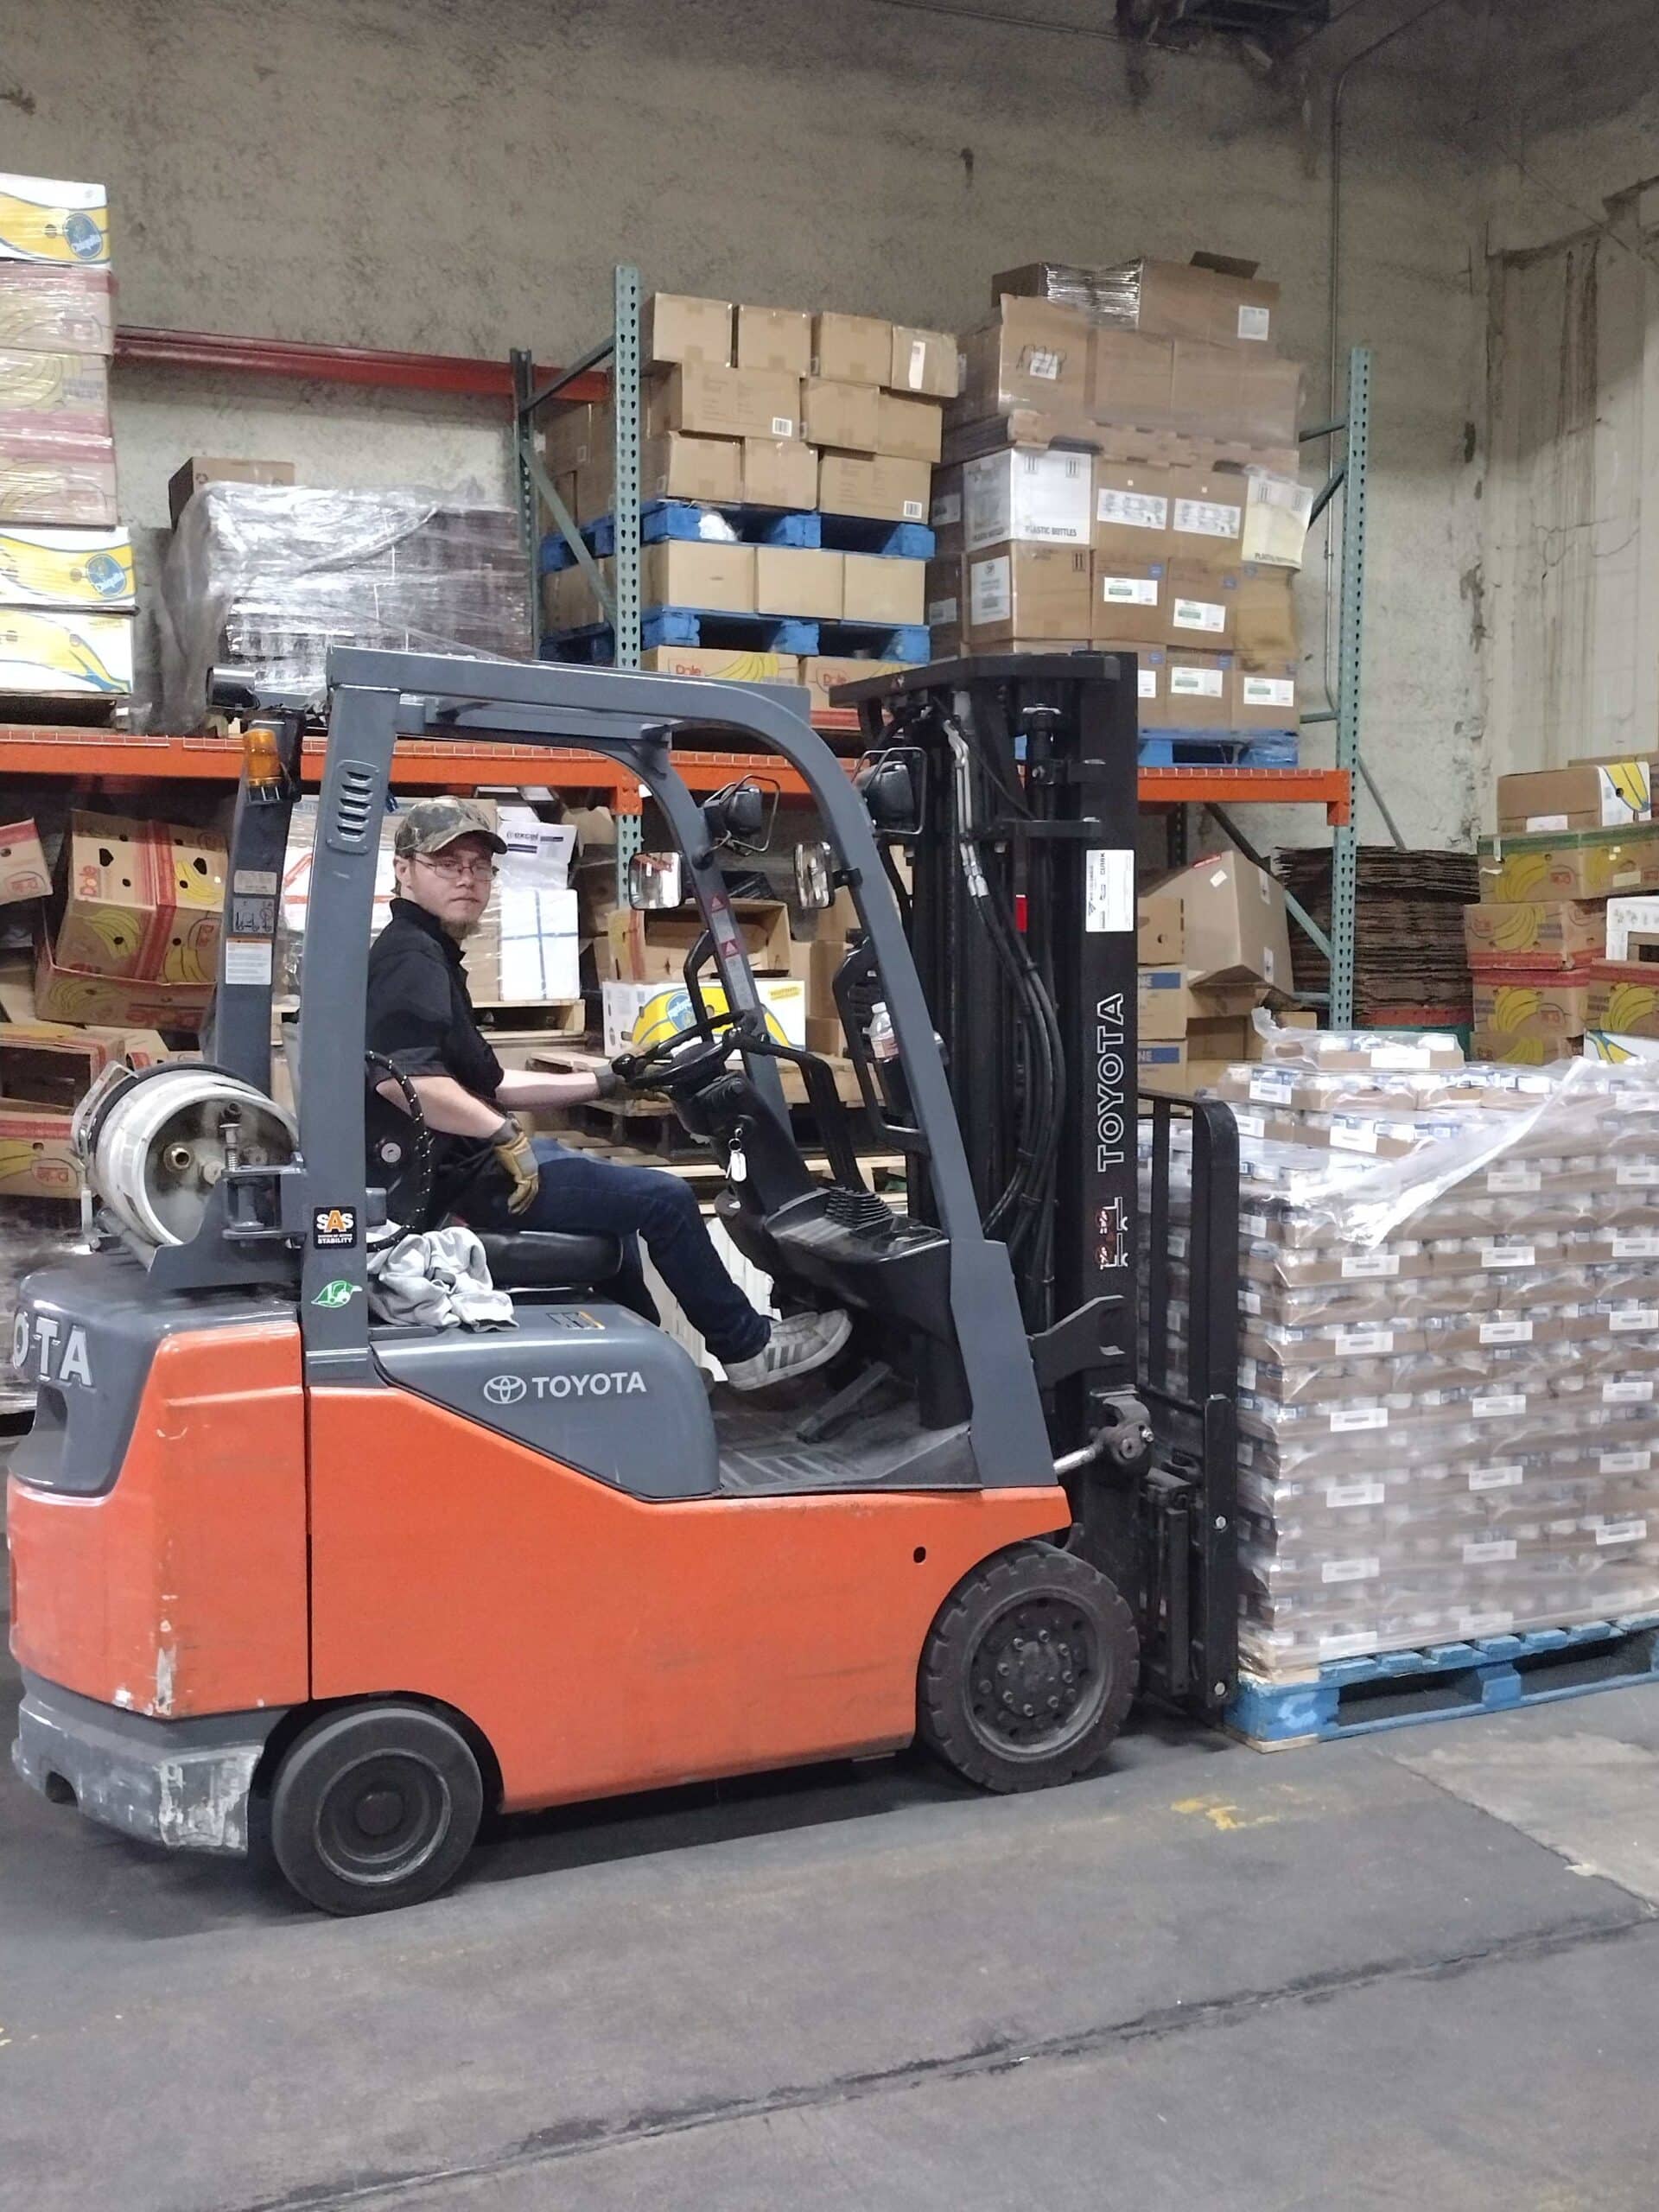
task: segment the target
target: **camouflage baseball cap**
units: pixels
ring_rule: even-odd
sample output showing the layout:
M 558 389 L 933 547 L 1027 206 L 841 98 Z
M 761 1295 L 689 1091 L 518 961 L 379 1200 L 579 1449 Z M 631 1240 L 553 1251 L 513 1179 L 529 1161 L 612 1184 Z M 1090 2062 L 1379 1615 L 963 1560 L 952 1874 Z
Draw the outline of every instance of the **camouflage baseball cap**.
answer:
M 431 855 L 469 834 L 484 838 L 494 853 L 504 853 L 508 849 L 485 810 L 474 801 L 456 796 L 443 796 L 416 801 L 404 810 L 395 834 L 394 850 L 399 855 Z

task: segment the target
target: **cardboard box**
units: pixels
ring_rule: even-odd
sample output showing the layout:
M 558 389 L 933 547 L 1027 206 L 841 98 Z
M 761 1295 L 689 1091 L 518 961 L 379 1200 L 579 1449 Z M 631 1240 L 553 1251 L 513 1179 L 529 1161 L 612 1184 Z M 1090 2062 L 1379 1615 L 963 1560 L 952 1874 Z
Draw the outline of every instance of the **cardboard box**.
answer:
M 1235 643 L 1238 576 L 1210 569 L 1206 565 L 1178 556 L 1168 562 L 1164 639 L 1172 645 L 1217 652 L 1230 650 Z
M 877 394 L 876 452 L 893 457 L 938 463 L 942 449 L 943 411 L 936 403 L 881 391 Z
M 1256 564 L 1240 569 L 1233 597 L 1233 644 L 1241 658 L 1258 665 L 1294 660 L 1299 643 L 1292 572 L 1281 568 Z
M 846 620 L 888 623 L 897 626 L 920 625 L 926 621 L 925 562 L 918 559 L 849 554 L 844 556 L 843 615 Z
M 12 903 L 48 896 L 51 888 L 50 874 L 35 821 L 25 818 L 0 827 L 0 904 Z
M 1610 1032 L 1589 1030 L 1580 1042 L 1583 1057 L 1614 1065 L 1627 1065 L 1637 1062 L 1659 1060 L 1659 1039 L 1643 1039 L 1631 1036 L 1621 1037 Z
M 934 659 L 953 657 L 942 645 L 941 639 L 948 637 L 958 642 L 963 622 L 965 582 L 964 557 L 959 554 L 937 556 L 925 563 L 925 619 L 931 633 L 930 649 Z
M 569 1003 L 581 998 L 580 942 L 577 933 L 577 898 L 575 890 L 518 887 L 504 880 L 474 936 L 468 940 L 465 956 L 469 992 L 475 1004 Z
M 1605 908 L 1592 906 L 1580 909 L 1591 921 L 1600 919 L 1604 943 L 1595 950 L 1608 961 L 1621 963 L 1643 963 L 1659 957 L 1659 897 L 1624 897 L 1610 899 Z
M 608 916 L 607 933 L 616 977 L 632 982 L 680 981 L 686 959 L 705 929 L 701 914 L 691 911 L 656 912 L 621 907 Z M 751 968 L 756 974 L 787 975 L 792 972 L 788 905 L 781 901 L 735 898 L 730 902 Z
M 1165 603 L 1166 576 L 1165 564 L 1160 561 L 1135 562 L 1126 557 L 1094 554 L 1091 557 L 1091 633 L 1103 643 L 1158 645 L 1165 641 L 1168 612 Z
M 0 433 L 53 443 L 110 436 L 109 362 L 103 354 L 43 353 L 21 349 L 0 349 Z
M 1178 1039 L 1137 1039 L 1137 1066 L 1141 1080 L 1155 1087 L 1163 1087 L 1172 1077 L 1179 1077 L 1185 1073 L 1188 1062 L 1188 1043 L 1184 1036 Z
M 156 1064 L 168 1057 L 162 1039 L 152 1032 L 79 1028 L 35 1021 L 0 1025 L 0 1194 L 77 1199 L 79 1189 L 79 1169 L 70 1139 L 74 1110 L 103 1070 L 118 1061 L 138 1068 Z
M 113 289 L 108 267 L 65 266 L 0 259 L 0 346 L 39 352 L 112 354 L 114 341 Z
M 38 696 L 112 696 L 130 694 L 133 682 L 133 614 L 87 611 L 0 607 L 0 693 Z
M 897 392 L 939 399 L 953 399 L 958 392 L 958 347 L 953 334 L 896 325 L 893 330 L 889 374 L 881 380 Z
M 1659 889 L 1659 826 L 1638 825 L 1630 829 L 1482 837 L 1478 843 L 1482 900 L 1506 902 L 1587 899 Z
M 1472 1057 L 1475 1060 L 1505 1065 L 1535 1066 L 1549 1065 L 1577 1057 L 1580 1040 L 1565 1035 L 1523 1036 L 1476 1028 L 1471 1034 Z
M 681 981 L 672 982 L 606 980 L 601 983 L 602 1049 L 609 1056 L 655 1040 L 695 1023 L 695 1008 Z M 756 976 L 756 992 L 767 1018 L 768 1031 L 779 1041 L 804 1050 L 807 983 L 795 977 Z M 705 1002 L 712 1012 L 723 1008 L 723 995 L 712 981 L 703 985 Z
M 1096 553 L 1137 562 L 1166 562 L 1174 549 L 1171 521 L 1173 471 L 1133 462 L 1114 462 L 1101 456 L 1094 463 L 1092 544 Z
M 1137 975 L 1137 1035 L 1144 1039 L 1185 1038 L 1188 1021 L 1198 1013 L 1198 1005 L 1189 990 L 1185 969 L 1179 965 L 1140 967 Z
M 35 440 L 8 436 L 0 429 L 0 518 L 10 524 L 76 524 L 99 528 L 114 527 L 118 518 L 112 440 L 107 438 L 48 447 Z
M 694 361 L 672 368 L 652 385 L 646 399 L 646 435 L 656 437 L 674 431 L 725 438 L 793 438 L 800 435 L 800 379 L 777 372 L 742 370 Z
M 671 499 L 736 505 L 743 499 L 742 447 L 739 442 L 671 434 L 642 443 L 640 495 L 643 501 Z
M 1244 561 L 1279 566 L 1295 572 L 1302 568 L 1314 494 L 1312 487 L 1304 486 L 1293 475 L 1278 474 L 1257 466 L 1247 469 L 1242 553 Z
M 797 439 L 747 439 L 742 442 L 742 499 L 747 504 L 799 512 L 817 507 L 819 454 L 815 448 Z
M 1185 729 L 1224 728 L 1230 727 L 1229 691 L 1232 664 L 1226 656 L 1194 651 L 1183 646 L 1166 649 L 1163 675 L 1165 727 Z
M 965 423 L 1027 408 L 1065 422 L 1080 423 L 1087 416 L 1090 384 L 1090 325 L 1078 311 L 1038 300 L 1011 298 L 1003 302 L 1000 320 L 966 334 L 962 342 L 963 372 L 961 396 L 951 410 L 950 422 Z
M 935 534 L 935 552 L 940 556 L 960 556 L 965 550 L 965 535 L 963 463 L 933 469 L 931 493 L 927 519 Z
M 873 658 L 807 656 L 801 661 L 801 679 L 809 693 L 813 712 L 827 709 L 832 705 L 831 694 L 837 685 L 859 682 L 896 671 L 904 664 Z
M 1125 648 L 1135 660 L 1137 706 L 1137 728 L 1139 734 L 1174 726 L 1167 699 L 1167 655 L 1165 648 L 1137 643 Z M 1114 641 L 1103 639 L 1099 642 L 1109 650 Z
M 1517 969 L 1500 977 L 1477 970 L 1473 982 L 1474 1022 L 1480 1031 L 1507 1038 L 1576 1038 L 1585 1031 L 1591 986 L 1587 982 L 1540 969 Z M 1598 1020 L 1596 1027 L 1613 1027 L 1612 1022 Z
M 928 510 L 931 472 L 925 463 L 879 456 L 868 458 L 825 453 L 820 462 L 818 505 L 824 512 L 862 516 L 887 520 L 925 520 Z
M 169 982 L 92 972 L 67 966 L 55 960 L 45 939 L 37 946 L 35 975 L 35 1010 L 41 1020 L 85 1025 L 152 1029 L 166 1033 L 198 1031 L 212 999 L 213 984 L 199 982 Z
M 1640 756 L 1607 764 L 1574 763 L 1566 767 L 1500 776 L 1496 785 L 1498 830 L 1527 834 L 1627 826 L 1652 819 L 1652 760 Z
M 1144 257 L 1117 267 L 1074 269 L 1061 264 L 1039 262 L 999 274 L 993 280 L 993 293 L 1088 298 L 1096 315 L 1154 335 L 1197 339 L 1211 343 L 1270 342 L 1280 287 L 1256 276 L 1255 263 L 1200 254 L 1185 264 Z
M 831 312 L 817 314 L 813 319 L 811 374 L 824 378 L 880 386 L 887 383 L 891 373 L 893 332 L 892 324 L 884 319 Z
M 1242 731 L 1258 730 L 1280 732 L 1298 730 L 1297 665 L 1292 659 L 1250 665 L 1236 661 L 1231 673 L 1230 707 L 1232 727 Z
M 658 647 L 646 650 L 640 658 L 645 671 L 687 677 L 715 678 L 742 683 L 798 684 L 801 682 L 801 663 L 798 656 L 763 652 L 691 647 Z
M 734 359 L 734 303 L 700 297 L 658 293 L 646 302 L 641 321 L 642 360 L 648 365 L 693 363 L 730 368 Z
M 0 524 L 0 605 L 101 608 L 130 612 L 136 607 L 131 541 L 127 531 L 10 527 Z
M 756 611 L 756 550 L 753 545 L 671 540 L 647 544 L 642 550 L 641 572 L 642 602 L 647 606 L 678 607 L 715 612 L 752 613 Z
M 1465 939 L 1471 966 L 1478 969 L 1518 965 L 1571 967 L 1605 952 L 1611 958 L 1624 958 L 1624 949 L 1613 950 L 1611 907 L 1579 901 L 1529 901 L 1472 905 L 1463 908 Z M 1612 903 L 1638 906 L 1652 904 L 1659 917 L 1659 901 L 1630 900 Z
M 175 528 L 190 498 L 207 484 L 226 482 L 268 486 L 292 486 L 297 481 L 293 462 L 273 460 L 194 457 L 186 461 L 168 480 L 168 491 L 170 520 Z
M 835 620 L 842 617 L 845 556 L 838 551 L 816 549 L 785 548 L 761 545 L 753 549 L 754 563 L 754 604 L 757 613 Z
M 1659 981 L 1639 967 L 1625 974 L 1610 967 L 1602 969 L 1581 990 L 1585 1018 L 1580 1027 L 1636 1038 L 1659 1038 Z
M 555 403 L 543 420 L 543 454 L 549 472 L 556 477 L 614 449 L 614 417 L 608 403 Z
M 1141 968 L 1180 967 L 1184 962 L 1185 947 L 1182 871 L 1137 893 L 1137 963 Z
M 1292 975 L 1287 911 L 1281 886 L 1234 849 L 1200 860 L 1179 875 L 1187 977 L 1193 987 L 1261 982 L 1275 990 L 1289 992 Z
M 823 1058 L 847 1058 L 846 1040 L 838 1015 L 815 1016 L 809 1012 L 805 1022 L 805 1050 Z
M 1087 547 L 1091 539 L 1092 459 L 1084 453 L 1001 450 L 967 461 L 962 467 L 964 543 L 969 554 L 1005 543 Z
M 736 365 L 739 368 L 768 370 L 802 378 L 812 373 L 812 318 L 804 311 L 761 308 L 740 304 L 736 310 Z
M 1226 571 L 1237 569 L 1241 561 L 1247 479 L 1242 473 L 1185 465 L 1170 469 L 1172 552 Z
M 1168 340 L 1128 329 L 1099 327 L 1092 334 L 1084 405 L 1089 419 L 1100 424 L 1129 426 L 1146 430 L 1168 429 L 1173 422 L 1173 347 Z
M 49 264 L 82 266 L 109 264 L 110 254 L 107 194 L 102 184 L 0 173 L 0 258 Z
M 1027 640 L 1087 640 L 1092 613 L 1089 552 L 1066 546 L 1007 543 L 969 557 L 967 567 L 967 616 L 963 632 L 972 649 Z
M 543 578 L 543 605 L 549 628 L 557 633 L 585 628 L 607 619 L 587 570 L 574 565 L 564 569 L 550 572 Z M 608 587 L 613 583 L 614 563 L 610 556 L 598 563 L 601 576 Z
M 874 387 L 845 381 L 809 377 L 801 385 L 801 423 L 805 441 L 820 447 L 874 454 L 877 449 L 880 418 L 879 395 Z
M 1301 373 L 1300 365 L 1256 347 L 1212 346 L 1177 339 L 1173 344 L 1169 422 L 1175 429 L 1195 438 L 1262 448 L 1294 448 L 1297 442 Z

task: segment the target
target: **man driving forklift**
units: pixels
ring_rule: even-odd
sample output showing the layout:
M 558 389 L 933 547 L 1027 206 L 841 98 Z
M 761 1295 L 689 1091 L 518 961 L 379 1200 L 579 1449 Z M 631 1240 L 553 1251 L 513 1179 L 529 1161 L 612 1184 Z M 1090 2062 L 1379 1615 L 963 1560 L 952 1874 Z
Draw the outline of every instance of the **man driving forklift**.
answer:
M 467 989 L 461 948 L 486 911 L 504 842 L 480 807 L 461 797 L 440 797 L 411 804 L 395 833 L 392 918 L 372 946 L 368 969 L 366 1046 L 397 1072 L 376 1084 L 367 1105 L 369 1180 L 387 1184 L 396 1214 L 398 1182 L 409 1173 L 408 1103 L 397 1076 L 410 1083 L 435 1144 L 431 1221 L 453 1211 L 474 1227 L 617 1235 L 624 1241 L 624 1268 L 613 1288 L 622 1301 L 655 1324 L 659 1318 L 645 1282 L 638 1244 L 642 1237 L 658 1271 L 736 1389 L 751 1393 L 825 1365 L 847 1343 L 851 1323 L 841 1309 L 774 1320 L 757 1311 L 738 1288 L 712 1244 L 690 1184 L 666 1172 L 620 1166 L 524 1133 L 512 1109 L 568 1107 L 613 1094 L 620 1079 L 613 1066 L 582 1075 L 504 1070 L 477 1025 Z

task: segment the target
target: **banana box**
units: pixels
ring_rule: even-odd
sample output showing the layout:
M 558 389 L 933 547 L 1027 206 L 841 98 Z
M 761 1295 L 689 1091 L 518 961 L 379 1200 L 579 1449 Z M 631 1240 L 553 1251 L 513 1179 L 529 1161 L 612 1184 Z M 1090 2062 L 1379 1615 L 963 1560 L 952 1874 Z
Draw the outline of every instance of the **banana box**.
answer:
M 76 444 L 47 442 L 22 436 L 9 436 L 0 423 L 0 527 L 36 524 L 113 528 L 118 517 L 113 442 L 108 436 Z
M 50 874 L 36 823 L 29 817 L 8 824 L 0 824 L 0 905 L 46 897 L 51 889 Z
M 1659 825 L 1649 823 L 1626 829 L 1482 837 L 1477 845 L 1482 903 L 1576 901 L 1659 887 Z
M 694 1025 L 696 1014 L 683 983 L 638 982 L 607 980 L 601 984 L 603 1049 L 608 1054 L 642 1050 Z M 754 982 L 769 1034 L 775 1041 L 804 1050 L 807 983 L 791 977 L 754 977 Z M 702 984 L 702 996 L 709 1015 L 725 1013 L 728 1005 L 721 988 L 712 980 Z
M 1476 969 L 1519 965 L 1570 968 L 1602 955 L 1606 926 L 1605 909 L 1595 902 L 1538 900 L 1475 904 L 1464 908 L 1465 938 L 1470 965 Z
M 103 1069 L 118 1060 L 137 1069 L 156 1064 L 169 1057 L 162 1038 L 152 1031 L 71 1027 L 45 1021 L 0 1026 L 0 1194 L 78 1199 L 80 1177 L 69 1138 L 74 1109 Z
M 1608 962 L 1599 968 L 1587 989 L 1588 1027 L 1620 1037 L 1659 1039 L 1659 975 L 1652 967 L 1634 964 L 1622 968 Z
M 1561 1036 L 1550 1038 L 1484 1030 L 1477 1027 L 1472 1036 L 1473 1054 L 1476 1060 L 1515 1065 L 1544 1066 L 1577 1056 L 1577 1039 Z
M 1624 827 L 1652 819 L 1651 760 L 1646 757 L 1628 757 L 1599 761 L 1584 760 L 1565 767 L 1503 775 L 1497 781 L 1497 810 L 1499 831 L 1540 833 Z
M 1611 1032 L 1588 1030 L 1583 1040 L 1583 1057 L 1612 1065 L 1626 1065 L 1659 1060 L 1659 1039 L 1616 1034 Z
M 0 347 L 51 353 L 112 354 L 114 330 L 112 279 L 107 267 L 50 266 L 0 258 Z
M 61 969 L 207 990 L 214 982 L 225 888 L 226 850 L 222 840 L 203 829 L 73 811 L 60 859 L 60 889 L 55 906 L 54 959 Z
M 90 607 L 130 612 L 136 607 L 132 546 L 127 531 L 0 527 L 0 607 Z
M 109 223 L 106 188 L 100 184 L 0 173 L 0 259 L 70 266 L 106 265 L 110 260 Z
M 213 982 L 175 983 L 111 976 L 69 967 L 54 958 L 49 940 L 43 938 L 36 947 L 34 976 L 34 1001 L 37 1016 L 48 1021 L 107 1027 L 127 1027 L 168 1033 L 199 1031 L 213 997 Z
M 48 698 L 56 696 L 124 696 L 133 690 L 133 614 L 0 605 L 0 694 Z
M 1473 982 L 1474 1021 L 1476 1029 L 1487 1036 L 1514 1039 L 1567 1040 L 1580 1036 L 1590 1024 L 1587 1018 L 1590 988 L 1589 980 L 1547 969 L 1516 969 L 1499 977 L 1476 972 Z
M 0 348 L 0 433 L 35 442 L 49 449 L 59 443 L 110 439 L 109 363 L 102 354 Z

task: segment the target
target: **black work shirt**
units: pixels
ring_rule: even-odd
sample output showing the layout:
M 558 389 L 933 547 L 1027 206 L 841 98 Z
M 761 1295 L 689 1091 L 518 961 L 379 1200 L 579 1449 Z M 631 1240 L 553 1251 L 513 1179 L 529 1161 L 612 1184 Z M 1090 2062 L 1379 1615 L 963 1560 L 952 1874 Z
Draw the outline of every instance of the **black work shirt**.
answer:
M 467 992 L 460 946 L 433 915 L 410 900 L 393 899 L 391 920 L 372 946 L 368 964 L 366 1046 L 407 1077 L 447 1074 L 482 1101 L 493 1102 L 504 1071 L 477 1025 Z M 378 1095 L 385 1071 L 369 1067 L 367 1181 L 387 1189 L 392 1217 L 406 1219 L 399 1206 L 412 1197 L 413 1147 L 409 1115 Z M 490 1155 L 487 1141 L 434 1133 L 434 1192 L 427 1219 L 439 1222 Z M 490 1180 L 493 1166 L 481 1169 L 480 1181 Z

